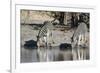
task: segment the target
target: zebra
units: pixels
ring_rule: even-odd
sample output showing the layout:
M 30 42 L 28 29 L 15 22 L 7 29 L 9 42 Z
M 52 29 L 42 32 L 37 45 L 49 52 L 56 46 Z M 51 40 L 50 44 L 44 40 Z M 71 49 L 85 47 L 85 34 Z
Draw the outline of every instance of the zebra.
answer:
M 44 24 L 40 30 L 37 37 L 37 42 L 38 50 L 37 51 L 39 56 L 39 60 L 42 61 L 50 61 L 48 53 L 48 52 L 47 48 L 48 50 L 50 46 L 51 47 L 52 42 L 53 38 L 52 33 L 53 35 L 52 31 L 53 27 L 54 27 L 52 23 L 53 22 L 47 21 L 45 21 Z
M 51 41 L 49 40 L 52 40 L 52 35 L 53 37 L 52 32 L 52 28 L 54 27 L 50 21 L 45 21 L 44 24 L 40 30 L 37 37 L 37 43 L 38 47 L 41 47 L 41 44 L 39 43 L 44 43 L 43 46 L 48 47 L 46 46 L 50 45 Z
M 75 60 L 79 59 L 77 60 L 81 60 L 86 59 L 84 56 L 83 50 L 82 53 L 80 49 L 83 48 L 90 46 L 88 45 L 87 44 L 87 34 L 88 30 L 86 24 L 84 23 L 80 23 L 78 27 L 74 33 L 71 39 L 72 41 L 71 40 L 72 44 L 72 51 L 73 59 Z

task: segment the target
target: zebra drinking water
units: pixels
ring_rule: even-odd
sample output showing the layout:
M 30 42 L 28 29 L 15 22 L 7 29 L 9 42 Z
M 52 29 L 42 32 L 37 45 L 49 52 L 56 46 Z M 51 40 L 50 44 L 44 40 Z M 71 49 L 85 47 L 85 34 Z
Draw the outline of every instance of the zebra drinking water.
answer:
M 87 38 L 88 34 L 87 36 L 88 31 L 87 27 L 85 23 L 80 23 L 78 27 L 73 35 L 72 42 L 72 51 L 73 59 L 76 60 L 78 59 L 79 60 L 87 59 L 86 58 L 83 52 L 84 51 L 80 51 L 83 50 L 83 48 L 88 47 L 90 46 L 88 45 L 87 44 Z
M 44 24 L 40 30 L 37 37 L 37 45 L 38 45 L 38 47 L 41 47 L 42 45 L 43 44 L 43 46 L 47 46 L 48 45 L 48 46 L 50 45 L 52 39 L 52 30 L 54 26 L 53 25 L 50 21 L 45 21 Z M 44 43 L 44 44 L 43 44 Z
M 50 52 L 48 53 L 47 49 L 51 48 L 49 47 L 53 45 L 51 45 L 52 43 L 52 30 L 54 26 L 53 26 L 52 22 L 48 21 L 45 21 L 43 26 L 40 30 L 37 37 L 37 41 L 38 51 L 37 51 L 39 56 L 39 60 L 42 61 L 50 61 L 49 56 L 52 57 L 48 54 L 50 54 Z M 41 49 L 41 47 L 42 47 L 42 48 Z

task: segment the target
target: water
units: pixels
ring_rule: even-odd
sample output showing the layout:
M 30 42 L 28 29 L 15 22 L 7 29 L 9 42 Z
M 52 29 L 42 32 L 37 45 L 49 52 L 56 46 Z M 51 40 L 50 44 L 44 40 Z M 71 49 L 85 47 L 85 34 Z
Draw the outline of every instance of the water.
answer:
M 66 61 L 81 60 L 88 60 L 89 58 L 89 49 L 88 48 L 74 49 L 72 52 L 72 49 L 64 50 L 60 50 L 59 47 L 53 47 L 49 49 L 44 48 L 36 49 L 27 49 L 29 48 L 25 49 L 23 46 L 21 49 L 21 63 L 25 63 L 38 62 L 44 62 L 59 61 Z

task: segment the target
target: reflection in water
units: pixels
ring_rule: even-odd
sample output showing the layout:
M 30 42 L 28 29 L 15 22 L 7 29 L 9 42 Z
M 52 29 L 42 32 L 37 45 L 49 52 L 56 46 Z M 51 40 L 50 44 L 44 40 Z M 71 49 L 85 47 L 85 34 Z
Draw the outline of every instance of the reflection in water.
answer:
M 89 48 L 85 47 L 77 46 L 79 47 L 76 47 L 72 50 L 73 60 L 85 60 L 89 59 Z
M 36 62 L 46 62 L 50 61 L 48 62 L 53 61 L 64 61 L 79 60 L 88 60 L 89 58 L 89 49 L 87 48 L 82 48 L 78 47 L 78 49 L 74 48 L 74 50 L 70 49 L 64 50 L 60 50 L 59 47 L 53 47 L 49 49 L 44 48 L 36 49 L 25 49 L 23 46 L 21 49 L 21 63 Z

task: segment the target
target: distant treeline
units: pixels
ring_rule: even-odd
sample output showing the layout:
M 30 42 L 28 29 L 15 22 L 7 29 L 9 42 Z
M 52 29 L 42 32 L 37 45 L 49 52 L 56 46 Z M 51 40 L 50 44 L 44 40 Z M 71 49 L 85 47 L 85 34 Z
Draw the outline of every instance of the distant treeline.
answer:
M 46 18 L 46 16 L 50 17 L 50 18 L 53 18 L 53 20 L 52 21 L 55 21 L 56 20 L 59 22 L 57 24 L 59 24 L 59 25 L 67 25 L 70 26 L 72 29 L 73 27 L 77 27 L 79 25 L 80 22 L 83 22 L 88 25 L 87 26 L 89 28 L 89 25 L 90 25 L 90 14 L 89 13 L 82 13 L 82 12 L 59 12 L 59 11 L 32 11 L 32 10 L 21 10 L 21 15 L 23 15 L 24 12 L 26 12 L 26 16 L 24 15 L 25 16 L 24 22 L 26 22 L 27 20 L 29 20 L 29 17 L 31 17 L 32 16 L 32 12 L 33 12 L 33 16 L 36 15 L 36 14 L 39 15 L 40 14 L 40 16 L 44 17 L 44 18 Z M 39 17 L 36 18 L 39 19 Z M 45 16 L 45 15 L 47 15 Z M 34 13 L 35 13 L 35 14 Z M 38 14 L 37 13 L 38 13 Z M 42 15 L 43 15 L 43 16 Z

